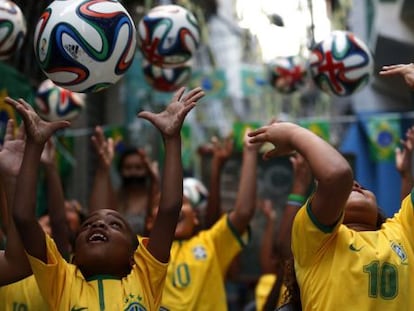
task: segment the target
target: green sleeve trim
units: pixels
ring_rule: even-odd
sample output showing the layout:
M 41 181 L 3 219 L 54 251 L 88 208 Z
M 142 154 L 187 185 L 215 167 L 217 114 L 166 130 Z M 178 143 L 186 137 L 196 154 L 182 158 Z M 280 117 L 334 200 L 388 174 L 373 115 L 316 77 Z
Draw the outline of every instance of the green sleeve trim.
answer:
M 311 209 L 311 203 L 309 200 L 306 206 L 306 210 L 308 214 L 309 217 L 315 226 L 324 233 L 332 233 L 334 229 L 337 225 L 341 218 L 341 217 L 332 225 L 325 225 L 320 223 L 316 218 Z
M 247 229 L 247 238 L 243 240 L 243 236 L 241 236 L 231 222 L 227 214 L 227 224 L 229 227 L 231 231 L 241 247 L 242 248 L 243 248 L 249 243 L 251 236 L 251 234 L 250 225 Z
M 411 202 L 414 207 L 414 189 L 413 187 L 410 194 L 411 196 Z

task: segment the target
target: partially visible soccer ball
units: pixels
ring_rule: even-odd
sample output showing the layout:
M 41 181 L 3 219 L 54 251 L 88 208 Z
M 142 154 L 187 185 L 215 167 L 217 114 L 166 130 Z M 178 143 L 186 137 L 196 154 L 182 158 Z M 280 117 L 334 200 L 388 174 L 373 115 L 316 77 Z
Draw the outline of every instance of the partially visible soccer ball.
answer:
M 154 65 L 143 59 L 142 66 L 143 73 L 147 83 L 151 86 L 156 90 L 163 92 L 172 92 L 178 89 L 188 82 L 192 72 L 192 68 L 190 64 L 185 64 L 178 67 L 170 68 L 165 68 Z
M 201 181 L 195 178 L 191 177 L 187 177 L 183 179 L 183 192 L 184 196 L 188 199 L 194 208 L 199 209 L 203 209 L 205 206 L 207 202 L 209 193 L 207 189 Z
M 45 10 L 41 16 L 35 29 L 34 44 L 35 55 L 38 63 L 43 71 L 55 84 L 76 92 L 96 92 L 115 84 L 125 73 L 132 63 L 136 47 L 136 31 L 133 21 L 124 7 L 117 0 L 55 0 Z
M 35 109 L 42 118 L 49 121 L 72 120 L 79 116 L 85 105 L 85 94 L 81 93 L 76 93 L 56 85 L 49 79 L 47 79 L 40 84 L 35 99 Z
M 293 92 L 297 90 L 304 85 L 304 79 L 306 75 L 306 70 L 303 60 L 298 56 L 290 56 L 286 57 L 278 57 L 269 64 L 270 78 L 270 85 L 280 92 L 288 94 Z
M 14 2 L 6 0 L 1 0 L 0 3 L 0 60 L 4 60 L 9 58 L 19 49 L 20 49 L 24 41 L 27 32 L 26 23 L 24 16 L 21 10 Z
M 311 74 L 316 84 L 324 91 L 333 95 L 340 96 L 346 96 L 351 95 L 367 85 L 372 76 L 374 63 L 372 54 L 366 44 L 358 38 L 353 33 L 346 31 L 333 31 L 329 37 L 319 43 L 313 48 L 309 59 Z
M 177 5 L 161 5 L 153 8 L 141 19 L 138 25 L 138 43 L 143 55 L 149 62 L 158 66 L 175 66 L 183 64 L 189 60 L 198 47 L 200 42 L 200 31 L 198 23 L 194 15 L 186 9 Z

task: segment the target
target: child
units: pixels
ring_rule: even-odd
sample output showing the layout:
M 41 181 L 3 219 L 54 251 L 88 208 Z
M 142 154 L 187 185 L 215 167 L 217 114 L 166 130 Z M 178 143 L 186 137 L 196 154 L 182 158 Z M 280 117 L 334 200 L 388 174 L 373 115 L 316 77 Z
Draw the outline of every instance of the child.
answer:
M 42 120 L 23 99 L 16 101 L 7 97 L 6 102 L 14 107 L 20 114 L 25 124 L 27 140 L 21 171 L 16 184 L 20 194 L 15 197 L 13 216 L 41 292 L 52 310 L 71 310 L 78 309 L 101 310 L 128 310 L 132 308 L 140 308 L 144 310 L 158 310 L 163 289 L 172 240 L 182 202 L 182 184 L 181 139 L 180 132 L 185 116 L 205 93 L 199 88 L 195 88 L 185 95 L 182 87 L 174 96 L 172 101 L 162 113 L 141 112 L 139 116 L 150 121 L 162 134 L 166 153 L 159 212 L 149 239 L 144 239 L 138 247 L 137 239 L 124 219 L 114 210 L 102 209 L 91 214 L 82 225 L 75 242 L 73 264 L 68 264 L 58 252 L 53 241 L 43 233 L 35 217 L 36 183 L 41 151 L 48 138 L 56 131 L 69 125 L 68 121 L 47 122 Z
M 405 310 L 414 310 L 412 277 L 414 269 L 409 260 L 414 256 L 413 247 L 414 226 L 413 193 L 407 196 L 402 203 L 400 211 L 381 225 L 379 221 L 380 211 L 373 193 L 365 189 L 353 180 L 353 173 L 346 159 L 335 149 L 321 138 L 304 128 L 288 122 L 282 122 L 260 128 L 250 134 L 252 143 L 272 142 L 276 147 L 264 155 L 265 159 L 281 155 L 285 155 L 295 150 L 302 154 L 309 164 L 317 183 L 315 192 L 295 216 L 292 231 L 292 251 L 294 258 L 296 276 L 299 286 L 303 310 L 399 310 L 402 305 Z
M 247 231 L 249 223 L 254 214 L 256 203 L 257 154 L 261 144 L 252 144 L 247 141 L 246 134 L 243 152 L 243 159 L 239 187 L 234 210 L 224 215 L 208 230 L 196 231 L 199 221 L 197 213 L 185 197 L 176 230 L 173 244 L 171 250 L 171 261 L 168 269 L 166 282 L 162 298 L 162 310 L 186 311 L 191 310 L 201 311 L 206 310 L 227 310 L 226 294 L 224 284 L 226 273 L 235 256 L 242 250 L 248 237 Z M 153 218 L 157 217 L 158 203 L 154 201 Z M 149 218 L 148 226 L 151 233 L 154 229 L 153 219 Z

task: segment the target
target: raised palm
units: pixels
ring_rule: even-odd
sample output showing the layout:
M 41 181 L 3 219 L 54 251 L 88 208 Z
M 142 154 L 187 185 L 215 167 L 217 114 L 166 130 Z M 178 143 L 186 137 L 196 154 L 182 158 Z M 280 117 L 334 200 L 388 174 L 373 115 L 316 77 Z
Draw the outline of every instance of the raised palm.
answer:
M 15 100 L 7 96 L 4 101 L 14 107 L 21 116 L 24 122 L 27 138 L 27 142 L 31 142 L 37 144 L 45 144 L 47 140 L 51 137 L 54 132 L 61 128 L 67 127 L 70 123 L 67 121 L 63 121 L 49 122 L 42 120 L 29 104 L 22 99 Z
M 197 101 L 205 95 L 201 88 L 195 88 L 185 95 L 183 95 L 185 90 L 184 87 L 176 92 L 172 100 L 165 110 L 159 113 L 154 113 L 147 111 L 140 112 L 138 116 L 148 120 L 153 123 L 155 127 L 157 127 L 162 134 L 164 138 L 173 137 L 179 135 L 182 125 L 187 114 L 196 104 Z
M 16 136 L 14 133 L 14 121 L 11 119 L 9 119 L 7 124 L 6 131 L 4 138 L 4 142 L 1 147 L 0 156 L 0 170 L 1 174 L 7 177 L 16 177 L 19 173 L 23 157 L 24 150 L 25 146 L 24 133 L 24 127 L 20 127 Z

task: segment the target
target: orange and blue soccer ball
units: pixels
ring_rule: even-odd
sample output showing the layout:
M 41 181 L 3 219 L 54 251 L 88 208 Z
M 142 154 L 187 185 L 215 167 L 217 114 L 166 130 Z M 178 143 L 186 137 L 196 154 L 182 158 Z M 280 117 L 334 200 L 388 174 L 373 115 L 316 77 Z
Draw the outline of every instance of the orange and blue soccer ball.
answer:
M 136 48 L 136 28 L 129 14 L 119 1 L 113 0 L 55 0 L 45 9 L 38 22 L 35 30 L 34 43 L 35 56 L 40 67 L 47 77 L 60 86 L 75 92 L 96 92 L 115 84 L 126 72 L 132 63 Z
M 282 93 L 289 94 L 297 90 L 305 84 L 306 70 L 305 64 L 299 56 L 288 56 L 286 57 L 278 57 L 271 62 L 268 66 L 270 83 L 276 90 Z
M 142 67 L 143 73 L 146 81 L 150 86 L 156 90 L 163 92 L 172 92 L 177 90 L 186 84 L 191 76 L 192 70 L 191 64 L 185 64 L 178 67 L 165 68 L 152 64 L 143 58 Z
M 4 60 L 9 58 L 20 49 L 24 41 L 27 32 L 26 23 L 24 16 L 21 10 L 14 2 L 6 0 L 2 0 L 0 3 L 0 60 Z
M 177 5 L 161 5 L 153 8 L 141 19 L 138 25 L 138 45 L 141 50 L 144 57 L 152 64 L 163 67 L 172 66 L 179 66 L 185 64 L 192 56 L 199 46 L 200 40 L 200 31 L 198 23 L 195 17 L 189 10 Z
M 322 90 L 332 95 L 341 96 L 349 96 L 360 90 L 368 84 L 373 74 L 373 70 L 374 62 L 372 54 L 366 44 L 351 32 L 347 31 L 333 31 L 330 36 L 316 45 L 311 51 L 309 62 L 310 69 L 313 79 L 318 87 Z
M 79 116 L 85 105 L 85 93 L 76 93 L 56 85 L 49 78 L 40 84 L 37 91 L 35 99 L 35 105 L 34 107 L 38 114 L 44 119 L 50 121 L 73 120 Z

